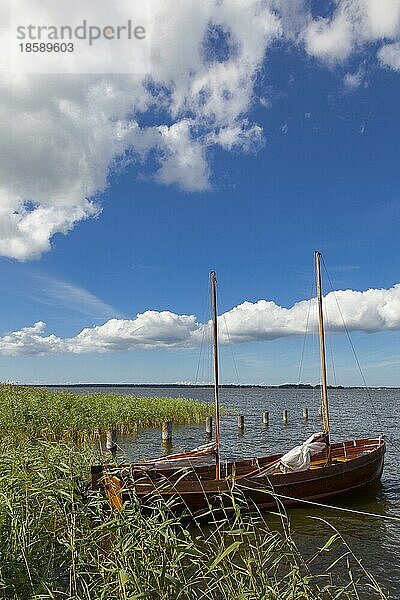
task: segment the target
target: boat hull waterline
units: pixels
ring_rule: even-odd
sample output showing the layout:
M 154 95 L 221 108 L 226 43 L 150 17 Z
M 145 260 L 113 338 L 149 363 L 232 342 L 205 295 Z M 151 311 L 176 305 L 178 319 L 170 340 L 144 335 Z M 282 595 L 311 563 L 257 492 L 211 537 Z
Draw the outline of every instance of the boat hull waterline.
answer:
M 272 456 L 221 464 L 222 477 L 218 480 L 214 479 L 215 466 L 211 465 L 200 467 L 190 466 L 178 472 L 169 468 L 144 471 L 135 471 L 135 465 L 111 466 L 100 466 L 92 467 L 92 487 L 104 492 L 112 508 L 119 510 L 132 494 L 141 500 L 155 495 L 165 500 L 175 497 L 181 501 L 182 509 L 186 508 L 195 513 L 209 509 L 230 508 L 232 491 L 239 491 L 247 501 L 250 508 L 254 506 L 267 510 L 274 509 L 281 503 L 286 506 L 294 506 L 302 500 L 322 502 L 327 499 L 358 490 L 379 480 L 382 474 L 384 463 L 385 443 L 382 438 L 372 439 L 368 438 L 331 444 L 331 461 L 328 465 L 325 451 L 312 457 L 310 470 L 292 473 L 283 473 L 276 471 L 268 475 L 262 475 L 263 468 L 278 461 L 281 455 Z

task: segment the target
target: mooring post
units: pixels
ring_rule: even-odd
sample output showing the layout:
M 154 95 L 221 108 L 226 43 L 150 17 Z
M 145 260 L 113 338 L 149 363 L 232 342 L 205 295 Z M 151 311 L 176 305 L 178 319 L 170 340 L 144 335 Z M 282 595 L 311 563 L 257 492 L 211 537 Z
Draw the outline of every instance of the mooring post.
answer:
M 262 421 L 264 425 L 269 425 L 269 411 L 264 411 L 262 414 Z
M 243 415 L 239 415 L 237 418 L 237 424 L 238 428 L 242 433 L 244 429 L 244 417 Z
M 172 421 L 167 421 L 162 423 L 161 435 L 162 439 L 162 444 L 167 446 L 172 445 Z
M 205 422 L 205 430 L 207 437 L 211 439 L 212 437 L 212 416 L 207 416 Z
M 303 419 L 306 421 L 308 421 L 309 414 L 308 413 L 308 408 L 303 408 Z
M 283 412 L 283 420 L 284 424 L 287 424 L 288 420 L 288 411 L 286 408 Z
M 111 453 L 114 459 L 115 458 L 117 450 L 117 430 L 115 429 L 109 429 L 108 431 L 107 429 L 106 440 L 106 449 L 111 452 Z
M 318 408 L 318 415 L 321 419 L 323 416 L 323 412 L 321 404 Z

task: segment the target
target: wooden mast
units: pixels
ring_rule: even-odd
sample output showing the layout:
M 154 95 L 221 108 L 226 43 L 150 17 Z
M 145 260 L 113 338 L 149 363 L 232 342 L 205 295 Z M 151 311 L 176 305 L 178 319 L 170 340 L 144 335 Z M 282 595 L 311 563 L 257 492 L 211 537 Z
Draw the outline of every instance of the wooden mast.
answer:
M 217 311 L 216 282 L 216 273 L 212 270 L 211 275 L 212 314 L 213 328 L 213 346 L 214 368 L 214 388 L 215 410 L 215 430 L 216 452 L 216 480 L 220 480 L 220 454 L 219 431 L 219 381 L 218 358 L 218 334 Z
M 325 346 L 324 325 L 323 314 L 321 272 L 320 261 L 321 255 L 319 251 L 315 251 L 317 294 L 318 298 L 319 320 L 319 333 L 320 343 L 321 365 L 322 389 L 323 412 L 324 428 L 327 444 L 329 444 L 329 434 L 330 430 L 329 419 L 329 412 L 328 399 L 327 386 L 326 365 Z

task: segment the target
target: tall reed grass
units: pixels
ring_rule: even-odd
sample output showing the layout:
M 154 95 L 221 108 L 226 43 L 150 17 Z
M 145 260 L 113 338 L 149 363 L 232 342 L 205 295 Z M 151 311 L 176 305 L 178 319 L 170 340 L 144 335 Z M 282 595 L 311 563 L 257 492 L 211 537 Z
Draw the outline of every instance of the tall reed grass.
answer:
M 75 395 L 65 392 L 50 392 L 42 389 L 2 384 L 0 388 L 0 430 L 19 435 L 24 434 L 30 437 L 38 437 L 51 441 L 61 440 L 68 441 L 81 441 L 95 438 L 111 427 L 117 429 L 122 435 L 135 432 L 138 428 L 158 426 L 165 420 L 172 420 L 176 423 L 198 422 L 213 411 L 208 404 L 184 398 L 139 398 L 110 394 L 91 394 Z

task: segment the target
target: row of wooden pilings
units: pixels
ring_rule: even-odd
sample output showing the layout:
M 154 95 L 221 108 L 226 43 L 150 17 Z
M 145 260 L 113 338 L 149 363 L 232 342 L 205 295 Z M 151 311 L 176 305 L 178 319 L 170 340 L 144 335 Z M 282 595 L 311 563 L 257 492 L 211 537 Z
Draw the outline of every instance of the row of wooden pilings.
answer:
M 172 429 L 173 425 L 172 421 L 167 421 L 162 423 L 161 432 L 161 441 L 164 446 L 168 446 L 172 445 Z M 107 431 L 106 445 L 106 449 L 114 455 L 116 452 L 118 447 L 117 440 L 117 433 L 115 429 L 111 429 Z M 207 437 L 211 439 L 213 431 L 213 416 L 208 416 L 205 420 L 205 432 Z M 237 425 L 239 432 L 243 432 L 244 430 L 245 419 L 243 415 L 237 415 Z M 269 411 L 264 411 L 262 414 L 262 423 L 267 426 L 269 425 L 270 419 Z M 284 409 L 282 415 L 283 424 L 287 424 L 289 420 L 289 413 L 287 409 Z M 307 422 L 309 418 L 309 412 L 308 408 L 303 408 L 302 416 L 304 421 Z M 322 418 L 322 407 L 318 407 L 318 416 Z
M 206 418 L 205 430 L 207 435 L 212 436 L 212 417 L 210 416 Z M 244 430 L 244 424 L 245 420 L 243 415 L 237 415 L 237 426 L 239 430 Z M 269 411 L 264 411 L 262 414 L 262 423 L 265 425 L 269 425 L 270 418 L 269 415 Z M 285 409 L 282 414 L 283 423 L 287 424 L 289 420 L 289 413 L 287 409 Z M 302 416 L 305 423 L 309 418 L 309 408 L 303 408 Z M 322 419 L 322 407 L 318 407 L 318 416 Z

